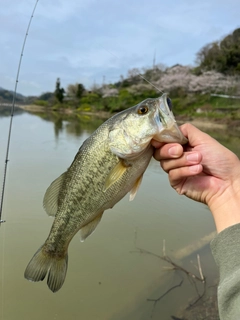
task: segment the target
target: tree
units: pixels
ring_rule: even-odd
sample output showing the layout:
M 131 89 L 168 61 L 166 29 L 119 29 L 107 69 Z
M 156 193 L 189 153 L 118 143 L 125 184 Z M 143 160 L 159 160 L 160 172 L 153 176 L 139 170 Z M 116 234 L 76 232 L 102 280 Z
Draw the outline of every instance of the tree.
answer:
M 51 92 L 44 92 L 46 93 L 42 93 L 39 97 L 38 99 L 41 100 L 47 101 L 53 98 L 54 94 Z
M 231 74 L 235 74 L 240 73 L 240 28 L 237 28 L 232 34 L 228 35 L 220 41 L 214 42 L 204 46 L 197 54 L 197 61 L 199 64 L 199 68 L 206 70 L 214 70 L 222 73 Z
M 209 53 L 209 51 L 211 48 L 212 44 L 208 44 L 206 45 L 199 50 L 196 55 L 196 62 L 198 65 L 202 65 L 207 58 Z
M 85 91 L 85 89 L 83 85 L 84 84 L 78 83 L 74 84 L 72 84 L 68 85 L 67 90 L 67 94 L 69 97 L 76 98 L 80 99 Z
M 142 79 L 140 75 L 141 74 L 139 69 L 138 68 L 134 68 L 129 70 L 128 71 L 128 76 L 127 74 L 128 80 L 128 81 L 130 85 L 140 83 L 138 82 L 142 82 Z
M 82 85 L 84 84 L 79 83 L 78 85 L 77 83 L 77 88 L 76 97 L 80 99 L 82 96 L 85 90 L 84 86 Z
M 56 88 L 54 94 L 55 92 L 55 96 L 60 103 L 62 103 L 64 98 L 64 94 L 65 92 L 64 88 L 59 87 L 61 86 L 60 82 L 60 78 L 57 78 L 56 84 Z

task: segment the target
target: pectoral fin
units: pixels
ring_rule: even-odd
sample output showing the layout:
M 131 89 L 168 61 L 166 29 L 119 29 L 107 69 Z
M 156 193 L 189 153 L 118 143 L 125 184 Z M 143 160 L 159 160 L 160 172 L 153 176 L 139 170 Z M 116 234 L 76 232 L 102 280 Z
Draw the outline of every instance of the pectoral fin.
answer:
M 61 189 L 63 182 L 64 181 L 66 172 L 61 175 L 55 180 L 53 181 L 46 191 L 45 195 L 44 196 L 43 205 L 45 210 L 49 216 L 55 216 L 57 212 L 58 208 L 58 203 L 59 193 Z
M 119 161 L 115 167 L 111 170 L 106 180 L 104 190 L 105 191 L 109 188 L 116 182 L 121 178 L 126 171 L 129 166 L 124 160 L 120 159 L 119 160 Z
M 102 211 L 102 213 L 98 215 L 95 219 L 86 225 L 82 228 L 80 230 L 80 241 L 83 242 L 84 242 L 86 238 L 92 234 L 95 230 L 97 226 L 101 220 L 103 213 Z
M 142 181 L 143 175 L 141 175 L 136 181 L 133 187 L 130 192 L 129 201 L 132 201 L 135 197 L 137 193 L 137 192 L 139 189 Z

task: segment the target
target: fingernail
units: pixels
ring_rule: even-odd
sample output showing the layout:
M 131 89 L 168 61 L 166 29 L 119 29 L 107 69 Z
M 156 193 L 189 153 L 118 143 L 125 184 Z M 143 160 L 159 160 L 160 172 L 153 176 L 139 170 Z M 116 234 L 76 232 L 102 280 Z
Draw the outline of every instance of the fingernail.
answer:
M 194 152 L 195 153 L 191 153 L 186 156 L 186 159 L 190 162 L 198 162 L 199 161 L 199 157 L 198 153 Z
M 168 151 L 169 155 L 172 157 L 179 157 L 181 153 L 180 147 L 178 146 L 173 146 L 175 147 L 171 147 Z

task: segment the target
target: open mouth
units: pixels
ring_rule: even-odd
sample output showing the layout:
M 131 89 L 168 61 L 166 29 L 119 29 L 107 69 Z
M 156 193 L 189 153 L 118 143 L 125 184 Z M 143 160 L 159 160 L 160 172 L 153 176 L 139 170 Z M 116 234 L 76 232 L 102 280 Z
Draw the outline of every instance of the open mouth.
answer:
M 158 109 L 160 118 L 164 126 L 168 126 L 171 122 L 171 125 L 176 122 L 175 118 L 172 111 L 172 104 L 170 99 L 168 98 L 167 93 L 165 93 L 159 98 L 158 99 Z
M 171 109 L 172 108 L 171 101 L 168 97 L 166 93 L 164 93 L 161 97 L 156 99 L 157 105 L 158 103 L 158 109 L 157 113 L 159 132 L 155 135 L 154 139 L 160 142 L 175 142 L 183 144 L 187 143 L 188 141 L 183 135 L 178 126 L 176 123 L 176 121 Z

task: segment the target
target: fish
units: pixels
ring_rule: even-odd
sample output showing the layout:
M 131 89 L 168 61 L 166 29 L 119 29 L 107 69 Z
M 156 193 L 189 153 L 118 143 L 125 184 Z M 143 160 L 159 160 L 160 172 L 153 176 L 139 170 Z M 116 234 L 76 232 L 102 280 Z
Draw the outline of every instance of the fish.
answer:
M 68 247 L 75 234 L 80 230 L 80 240 L 83 241 L 94 232 L 102 218 L 104 211 L 111 208 L 129 192 L 130 196 L 129 200 L 132 201 L 136 195 L 141 183 L 143 175 L 152 157 L 154 149 L 151 143 L 152 139 L 163 143 L 177 142 L 184 145 L 188 141 L 183 135 L 176 123 L 172 110 L 170 98 L 165 93 L 157 98 L 149 98 L 136 105 L 114 115 L 97 128 L 95 132 L 84 141 L 69 168 L 55 180 L 51 184 L 46 191 L 43 201 L 44 208 L 48 215 L 55 217 L 49 234 L 45 242 L 38 250 L 27 265 L 24 276 L 28 280 L 36 282 L 44 280 L 48 273 L 47 284 L 51 292 L 57 292 L 62 286 L 65 280 L 68 264 Z

